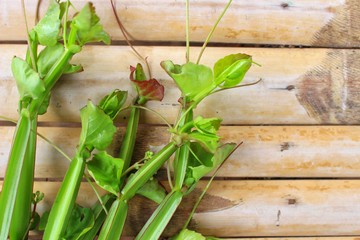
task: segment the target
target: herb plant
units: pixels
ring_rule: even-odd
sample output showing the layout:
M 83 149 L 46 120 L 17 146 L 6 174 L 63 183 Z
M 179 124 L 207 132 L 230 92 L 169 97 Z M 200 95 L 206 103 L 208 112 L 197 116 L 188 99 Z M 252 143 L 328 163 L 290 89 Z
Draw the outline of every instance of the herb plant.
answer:
M 72 20 L 68 19 L 69 1 L 65 2 L 52 1 L 46 14 L 32 30 L 28 32 L 28 47 L 25 60 L 15 56 L 12 61 L 12 71 L 20 94 L 19 107 L 19 117 L 11 148 L 0 200 L 0 239 L 7 239 L 10 232 L 10 239 L 22 239 L 26 237 L 31 213 L 32 188 L 34 175 L 37 117 L 45 113 L 49 104 L 52 89 L 62 75 L 82 71 L 81 65 L 73 65 L 69 62 L 75 54 L 79 53 L 84 45 L 90 42 L 99 42 L 110 43 L 110 36 L 103 30 L 92 4 L 87 4 Z M 39 46 L 45 47 L 39 52 Z

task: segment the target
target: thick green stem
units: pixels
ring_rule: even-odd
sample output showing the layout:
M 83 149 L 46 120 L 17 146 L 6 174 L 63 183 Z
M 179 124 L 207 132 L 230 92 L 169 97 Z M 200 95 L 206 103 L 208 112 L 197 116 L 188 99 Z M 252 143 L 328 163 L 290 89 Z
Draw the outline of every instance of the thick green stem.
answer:
M 28 144 L 31 131 L 31 123 L 29 111 L 26 108 L 21 111 L 20 117 L 17 123 L 17 126 L 12 145 L 11 151 L 9 157 L 8 164 L 2 189 L 0 200 L 0 240 L 7 239 L 12 218 L 18 190 L 21 174 L 21 170 L 23 166 Z
M 73 52 L 67 49 L 66 48 L 64 52 L 62 55 L 49 71 L 43 80 L 45 84 L 46 92 L 44 93 L 42 98 L 36 99 L 32 101 L 29 110 L 32 115 L 36 114 L 38 111 L 41 105 L 48 96 L 48 95 L 54 86 L 57 81 L 61 76 L 66 66 L 73 56 L 74 54 Z
M 37 118 L 31 121 L 31 130 L 25 156 L 20 178 L 19 186 L 17 192 L 21 193 L 21 197 L 17 197 L 14 208 L 10 230 L 10 239 L 21 239 L 27 235 L 28 228 L 31 218 L 32 211 L 31 204 L 32 206 L 33 192 L 34 170 L 35 163 L 36 147 L 37 133 L 36 135 L 37 127 Z
M 141 240 L 158 239 L 162 233 L 181 202 L 183 195 L 180 189 L 169 193 L 149 219 L 138 235 L 134 240 Z
M 75 158 L 71 162 L 62 184 L 56 198 L 51 210 L 50 213 L 47 225 L 45 230 L 43 240 L 49 240 L 60 239 L 64 233 L 66 229 L 72 210 L 74 206 L 77 194 L 78 193 L 82 177 L 84 173 L 85 166 L 85 162 L 83 158 L 80 154 L 77 154 Z
M 174 186 L 176 190 L 181 190 L 185 177 L 188 158 L 189 154 L 189 150 L 190 144 L 189 142 L 186 142 L 178 149 L 175 156 L 174 165 L 174 182 L 175 182 Z M 187 114 L 184 120 L 183 121 L 179 126 L 180 127 L 184 126 L 184 125 L 193 120 L 193 112 L 192 110 L 187 113 Z M 186 111 L 184 108 L 182 112 L 183 115 Z
M 127 202 L 120 199 L 116 199 L 112 206 L 100 233 L 99 236 L 98 240 L 120 239 L 120 238 L 123 228 L 127 215 L 128 210 L 128 206 Z
M 127 201 L 135 195 L 139 188 L 143 186 L 160 168 L 171 156 L 179 147 L 173 142 L 169 142 L 163 149 L 157 153 L 138 170 L 135 174 L 131 176 L 121 192 L 122 196 L 121 197 L 122 200 Z
M 127 170 L 129 167 L 131 163 L 134 148 L 138 126 L 140 113 L 140 109 L 138 108 L 132 108 L 131 110 L 129 119 L 126 130 L 120 150 L 119 158 L 123 159 L 124 161 L 123 172 Z M 121 180 L 122 183 L 124 180 L 124 176 Z

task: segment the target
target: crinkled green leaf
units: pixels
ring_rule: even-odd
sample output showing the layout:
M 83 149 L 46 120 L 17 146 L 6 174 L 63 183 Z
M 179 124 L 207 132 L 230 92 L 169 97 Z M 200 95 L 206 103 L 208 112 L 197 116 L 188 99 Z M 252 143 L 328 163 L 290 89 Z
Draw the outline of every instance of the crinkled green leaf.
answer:
M 78 239 L 87 232 L 89 231 L 94 224 L 95 221 L 93 211 L 89 208 L 83 208 L 76 204 L 73 209 L 71 215 L 71 216 L 64 234 L 63 239 L 70 240 L 76 240 Z
M 202 65 L 189 62 L 183 65 L 174 65 L 173 62 L 168 60 L 169 61 L 162 61 L 161 65 L 163 68 L 174 80 L 183 94 L 191 100 L 197 95 L 206 89 L 211 89 L 214 85 L 213 79 L 214 79 L 212 71 L 209 67 Z
M 112 121 L 110 117 L 104 113 L 105 112 L 95 105 L 94 106 L 90 100 L 86 107 L 82 108 L 80 113 L 81 117 L 82 129 L 80 137 L 80 147 L 87 146 L 90 150 L 90 148 L 94 147 L 99 150 L 105 150 L 109 145 L 112 141 L 114 135 L 116 131 L 116 127 L 114 126 Z
M 36 99 L 41 97 L 45 91 L 45 86 L 43 82 L 40 78 L 37 72 L 34 71 L 27 63 L 27 62 L 17 57 L 14 57 L 12 61 L 12 72 L 15 79 L 20 96 L 21 100 L 27 97 L 32 97 L 30 98 Z
M 172 240 L 206 240 L 206 238 L 199 233 L 186 229 L 182 229 L 180 233 L 175 236 L 170 239 Z
M 60 22 L 61 24 L 60 16 L 60 12 L 61 12 L 59 3 L 53 0 L 50 4 L 48 9 L 45 15 L 34 28 L 37 34 L 39 42 L 43 45 L 46 46 L 54 46 L 57 42 L 60 30 Z
M 43 192 L 37 191 L 34 193 L 33 192 L 33 197 L 32 202 L 33 204 L 37 203 L 36 204 L 40 202 L 44 199 L 44 195 L 45 196 Z
M 141 187 L 137 192 L 137 194 L 141 195 L 159 204 L 160 204 L 165 197 L 166 197 L 166 193 L 165 190 L 159 183 L 156 178 L 152 178 Z
M 227 143 L 216 149 L 215 154 L 212 154 L 206 151 L 199 143 L 194 142 L 190 144 L 191 150 L 189 155 L 188 166 L 185 179 L 185 185 L 190 186 L 197 183 L 201 178 L 209 173 L 214 170 L 225 161 L 232 152 L 236 149 L 237 145 L 234 143 Z
M 102 41 L 106 44 L 110 44 L 110 36 L 103 30 L 103 26 L 100 24 L 100 20 L 98 16 L 97 16 L 95 12 L 95 8 L 92 3 L 87 3 L 83 8 L 73 19 L 71 25 L 72 28 L 76 28 L 77 32 L 77 40 L 81 46 L 91 42 L 98 42 Z
M 149 100 L 155 100 L 160 101 L 163 99 L 164 95 L 164 86 L 159 83 L 156 79 L 152 79 L 146 80 L 146 77 L 142 67 L 141 64 L 137 64 L 136 68 L 130 66 L 130 79 L 136 88 L 138 94 L 141 102 L 144 103 Z
M 225 57 L 217 61 L 214 66 L 214 75 L 216 84 L 221 87 L 226 88 L 233 87 L 240 83 L 243 79 L 246 73 L 252 65 L 252 60 L 251 56 L 244 54 L 232 54 Z
M 121 158 L 115 158 L 103 151 L 97 154 L 95 154 L 91 161 L 87 162 L 88 170 L 90 174 L 95 180 L 98 185 L 104 189 L 116 195 L 120 192 L 119 185 L 124 162 Z
M 45 76 L 56 62 L 60 58 L 64 51 L 64 48 L 62 44 L 59 43 L 52 46 L 45 47 L 39 54 L 37 63 L 38 71 L 39 74 L 41 78 L 45 77 Z
M 42 215 L 38 226 L 38 230 L 40 231 L 44 231 L 47 223 L 48 222 L 48 218 L 50 213 L 50 211 L 45 211 Z
M 114 90 L 113 92 L 103 98 L 98 105 L 111 119 L 114 119 L 117 115 L 119 112 L 119 111 L 124 104 L 127 98 L 127 91 Z
M 218 142 L 220 138 L 217 134 L 217 132 L 220 126 L 220 124 L 222 120 L 218 118 L 203 118 L 200 116 L 193 120 L 193 126 L 196 128 L 187 135 L 190 140 L 194 140 L 199 143 L 208 151 L 212 153 L 214 153 L 218 146 Z

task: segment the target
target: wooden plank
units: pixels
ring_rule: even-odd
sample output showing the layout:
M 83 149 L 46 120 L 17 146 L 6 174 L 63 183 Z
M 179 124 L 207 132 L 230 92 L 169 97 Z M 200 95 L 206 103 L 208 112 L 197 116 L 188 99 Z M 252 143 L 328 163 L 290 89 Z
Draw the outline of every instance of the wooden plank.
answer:
M 202 63 L 212 66 L 216 60 L 225 55 L 237 52 L 245 52 L 252 55 L 255 61 L 261 63 L 262 67 L 253 66 L 247 76 L 245 82 L 253 82 L 262 77 L 263 81 L 255 86 L 235 89 L 215 94 L 206 99 L 197 109 L 197 113 L 207 116 L 220 117 L 224 119 L 223 123 L 230 124 L 359 124 L 360 101 L 358 95 L 360 88 L 356 77 L 360 74 L 358 63 L 360 56 L 360 50 L 298 49 L 231 48 L 208 48 L 205 53 Z M 82 63 L 85 69 L 82 73 L 66 76 L 59 83 L 53 94 L 48 113 L 40 117 L 40 121 L 79 122 L 79 111 L 86 103 L 89 97 L 96 102 L 107 93 L 116 88 L 130 91 L 130 99 L 135 96 L 128 79 L 129 73 L 129 65 L 134 64 L 138 61 L 132 52 L 126 47 L 110 47 L 92 46 L 87 48 L 73 61 Z M 177 117 L 179 92 L 172 81 L 159 65 L 161 60 L 170 59 L 178 63 L 184 63 L 185 48 L 175 47 L 143 47 L 138 50 L 149 58 L 153 76 L 166 86 L 166 96 L 162 102 L 152 102 L 147 105 L 162 114 L 171 122 Z M 0 98 L 2 102 L 0 114 L 17 119 L 16 111 L 18 98 L 16 87 L 11 74 L 10 65 L 11 59 L 14 55 L 23 56 L 25 51 L 25 45 L 0 45 L 1 54 L 0 59 Z M 163 123 L 155 116 L 146 112 L 143 122 L 152 123 Z M 197 55 L 199 48 L 194 48 L 191 53 L 194 59 Z M 124 114 L 119 118 L 120 122 Z
M 233 126 L 231 127 L 222 127 L 220 133 L 223 142 L 244 142 L 242 146 L 231 156 L 218 173 L 218 177 L 276 177 L 299 178 L 304 177 L 319 178 L 323 177 L 332 178 L 356 178 L 360 176 L 360 126 L 309 126 L 305 127 L 299 126 L 270 126 L 261 127 Z M 36 178 L 44 178 L 57 179 L 63 177 L 68 167 L 68 161 L 48 144 L 39 138 L 38 145 L 36 171 Z M 142 126 L 139 131 L 134 159 L 142 159 L 146 150 L 158 151 L 169 139 L 169 135 L 165 127 L 158 127 Z M 78 143 L 80 128 L 48 128 L 40 127 L 39 131 L 62 149 L 70 156 L 74 155 L 75 147 Z M 0 173 L 0 177 L 4 177 L 10 145 L 14 127 L 0 127 Z M 118 151 L 124 128 L 120 128 L 110 152 L 116 156 Z
M 358 204 L 360 188 L 360 180 L 279 180 L 275 181 L 215 181 L 194 217 L 190 227 L 206 235 L 214 235 L 220 237 L 246 237 L 265 236 L 269 237 L 284 236 L 291 237 L 304 236 L 346 236 L 350 237 L 360 234 L 360 208 Z M 125 229 L 126 236 L 134 236 L 157 205 L 137 196 L 130 204 L 128 220 Z M 174 218 L 167 227 L 166 235 L 171 235 L 181 227 L 201 190 L 196 189 L 194 193 L 185 198 Z M 41 211 L 49 208 L 49 203 L 52 202 L 60 183 L 56 182 L 37 182 L 34 187 L 45 192 L 46 200 L 38 206 Z M 82 204 L 86 206 L 92 205 L 95 199 L 89 187 L 84 183 L 82 187 Z
M 359 1 L 353 0 L 314 0 L 292 1 L 269 0 L 251 1 L 239 0 L 233 2 L 230 8 L 218 27 L 212 40 L 214 42 L 261 44 L 281 44 L 338 47 L 351 47 L 360 46 L 359 36 L 360 30 L 357 26 L 360 7 Z M 133 38 L 137 40 L 154 41 L 184 41 L 185 23 L 185 3 L 174 0 L 151 1 L 133 0 L 118 1 L 118 12 L 125 26 Z M 226 3 L 226 1 L 219 2 L 206 0 L 191 2 L 190 8 L 191 40 L 200 42 L 204 40 Z M 10 0 L 3 0 L 0 10 L 0 40 L 6 41 L 13 40 L 25 40 L 25 28 L 20 3 L 15 4 Z M 114 40 L 124 40 L 117 26 L 108 0 L 96 0 L 93 1 L 106 29 Z M 33 24 L 36 8 L 36 1 L 26 1 L 28 22 Z M 80 9 L 85 1 L 75 0 L 71 2 Z M 46 8 L 46 4 L 42 4 L 42 14 Z

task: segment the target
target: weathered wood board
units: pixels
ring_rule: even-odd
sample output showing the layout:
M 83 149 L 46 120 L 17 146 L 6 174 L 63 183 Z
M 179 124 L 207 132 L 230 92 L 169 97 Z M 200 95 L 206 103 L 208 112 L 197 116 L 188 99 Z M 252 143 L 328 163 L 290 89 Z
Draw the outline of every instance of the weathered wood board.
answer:
M 208 193 L 194 216 L 190 227 L 205 234 L 226 237 L 255 236 L 333 236 L 360 235 L 360 208 L 358 204 L 360 196 L 360 180 L 352 180 L 263 180 L 261 181 L 214 181 Z M 125 230 L 127 235 L 134 236 L 139 229 L 144 223 L 156 205 L 148 200 L 137 197 L 131 202 L 128 220 Z M 187 215 L 200 192 L 197 188 L 193 194 L 185 198 L 174 218 L 167 227 L 166 234 L 171 234 L 177 231 L 186 219 Z M 52 202 L 59 187 L 59 182 L 36 182 L 34 189 L 43 191 L 46 197 L 43 203 L 38 206 L 41 212 L 49 208 L 49 203 Z M 87 183 L 83 183 L 81 189 L 81 196 L 78 202 L 85 206 L 89 206 L 97 200 Z
M 249 177 L 256 178 L 262 177 L 301 178 L 358 178 L 360 174 L 360 127 L 348 126 L 254 126 L 228 126 L 221 129 L 220 133 L 223 142 L 233 142 L 238 143 L 243 142 L 242 146 L 230 157 L 216 176 L 223 177 L 238 177 L 245 178 Z M 43 179 L 61 179 L 64 175 L 69 164 L 67 160 L 51 146 L 39 137 L 38 144 L 36 172 L 36 177 Z M 165 127 L 142 126 L 139 132 L 134 159 L 141 159 L 147 150 L 157 151 L 169 141 L 169 135 Z M 41 127 L 37 130 L 57 145 L 69 156 L 73 156 L 80 134 L 80 128 L 45 128 Z M 14 127 L 0 127 L 0 172 L 0 177 L 4 177 L 8 154 L 14 129 Z M 116 156 L 118 151 L 124 130 L 121 128 L 111 148 L 111 152 Z
M 360 4 L 357 0 L 300 0 L 293 1 L 281 0 L 268 0 L 252 1 L 238 0 L 233 2 L 227 13 L 220 23 L 211 42 L 255 44 L 277 44 L 337 47 L 349 47 L 360 46 L 359 38 L 360 34 L 359 22 Z M 126 0 L 117 2 L 117 11 L 122 20 L 124 25 L 134 40 L 144 41 L 185 41 L 185 2 L 173 0 L 152 1 L 132 0 Z M 199 1 L 190 1 L 190 7 L 191 41 L 203 42 L 212 26 L 224 7 L 227 1 L 216 1 L 203 0 Z M 3 0 L 0 5 L 0 41 L 17 41 L 26 39 L 24 22 L 22 17 L 21 4 L 8 0 Z M 109 0 L 93 0 L 94 4 L 99 15 L 107 30 L 114 40 L 124 40 L 114 18 Z M 26 6 L 28 21 L 31 25 L 34 21 L 36 10 L 36 1 L 26 1 Z M 85 1 L 79 0 L 73 0 L 72 2 L 79 10 Z M 41 14 L 45 11 L 47 3 L 43 1 Z
M 282 49 L 260 48 L 208 48 L 205 53 L 202 63 L 212 66 L 216 60 L 228 54 L 239 52 L 247 53 L 253 56 L 254 61 L 261 63 L 263 67 L 253 66 L 250 70 L 244 82 L 253 82 L 261 78 L 263 81 L 254 86 L 229 90 L 212 95 L 202 103 L 197 112 L 205 116 L 224 118 L 223 124 L 360 124 L 360 85 L 358 79 L 360 74 L 358 63 L 360 56 L 360 50 L 318 49 Z M 129 91 L 129 102 L 135 95 L 128 78 L 129 74 L 129 64 L 135 65 L 138 61 L 129 48 L 114 46 L 109 47 L 101 46 L 86 47 L 73 61 L 84 65 L 85 72 L 69 75 L 61 80 L 54 91 L 48 113 L 40 117 L 40 121 L 75 122 L 80 122 L 79 111 L 86 103 L 88 99 L 99 101 L 104 95 L 117 88 Z M 166 88 L 165 97 L 162 102 L 152 102 L 147 105 L 165 116 L 172 123 L 177 115 L 179 93 L 173 82 L 161 68 L 158 64 L 163 60 L 170 59 L 177 63 L 184 63 L 185 49 L 180 47 L 142 47 L 138 50 L 148 57 L 153 74 Z M 25 45 L 0 45 L 0 70 L 0 97 L 2 104 L 0 111 L 0 115 L 16 119 L 18 115 L 16 111 L 18 98 L 16 86 L 12 76 L 10 67 L 11 59 L 14 55 L 23 56 L 25 51 Z M 143 122 L 163 124 L 156 116 L 146 113 Z M 193 58 L 197 57 L 199 48 L 194 48 L 191 53 Z

